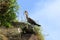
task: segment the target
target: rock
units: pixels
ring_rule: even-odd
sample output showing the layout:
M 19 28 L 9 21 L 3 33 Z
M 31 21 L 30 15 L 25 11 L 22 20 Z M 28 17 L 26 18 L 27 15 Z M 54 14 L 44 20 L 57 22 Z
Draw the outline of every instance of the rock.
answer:
M 0 35 L 0 40 L 8 40 L 8 39 L 5 35 L 1 34 Z
M 29 39 L 30 40 L 38 40 L 38 37 L 35 35 L 33 33 Z
M 17 24 L 13 23 L 13 26 L 15 27 L 11 28 L 0 27 L 0 40 L 38 40 L 38 38 L 36 34 L 35 35 L 33 29 L 30 29 L 33 28 L 31 27 L 32 26 L 28 24 L 28 25 L 28 29 L 30 26 L 31 28 L 29 29 L 24 30 L 27 32 L 25 33 L 23 33 L 23 29 L 22 31 L 23 28 L 27 26 L 27 24 L 26 23 L 22 23 L 18 22 L 20 23 L 17 22 Z M 22 30 L 20 27 L 18 26 L 22 26 L 22 28 Z M 33 33 L 32 34 L 32 32 L 33 32 Z

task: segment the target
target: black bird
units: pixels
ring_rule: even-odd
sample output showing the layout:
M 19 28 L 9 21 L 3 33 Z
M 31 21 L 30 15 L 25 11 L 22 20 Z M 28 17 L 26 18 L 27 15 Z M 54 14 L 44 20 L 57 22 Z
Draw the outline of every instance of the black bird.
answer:
M 26 10 L 25 13 L 27 21 L 28 22 L 33 25 L 42 26 L 38 24 L 34 21 L 34 20 L 28 17 L 28 12 Z

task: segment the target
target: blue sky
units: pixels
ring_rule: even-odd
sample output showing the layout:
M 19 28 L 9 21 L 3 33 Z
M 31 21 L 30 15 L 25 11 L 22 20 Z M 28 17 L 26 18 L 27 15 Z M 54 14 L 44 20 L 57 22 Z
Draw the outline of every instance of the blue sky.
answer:
M 17 1 L 20 7 L 19 9 L 18 20 L 21 21 L 21 20 L 25 21 L 24 18 L 25 18 L 24 13 L 24 12 L 26 9 L 29 13 L 29 17 L 33 19 L 38 23 L 42 25 L 43 35 L 44 33 L 45 40 L 60 40 L 60 31 L 59 33 L 60 27 L 60 0 L 19 0 Z

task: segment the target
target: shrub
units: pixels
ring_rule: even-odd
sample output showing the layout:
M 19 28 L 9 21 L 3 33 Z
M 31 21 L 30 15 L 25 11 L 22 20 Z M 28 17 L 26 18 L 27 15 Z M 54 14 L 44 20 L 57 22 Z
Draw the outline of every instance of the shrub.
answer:
M 17 9 L 18 11 L 18 6 L 16 0 L 0 0 L 0 27 L 1 25 L 4 26 L 9 27 L 10 24 L 11 26 L 11 22 L 15 21 L 17 16 L 16 15 Z

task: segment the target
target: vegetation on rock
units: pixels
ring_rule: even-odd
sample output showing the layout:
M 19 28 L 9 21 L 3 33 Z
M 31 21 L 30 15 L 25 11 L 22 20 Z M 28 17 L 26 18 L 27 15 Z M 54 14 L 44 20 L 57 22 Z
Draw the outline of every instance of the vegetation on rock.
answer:
M 2 25 L 3 26 L 10 27 L 11 26 L 11 22 L 15 21 L 16 19 L 16 13 L 18 9 L 18 6 L 16 0 L 0 0 L 0 27 Z

